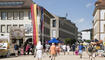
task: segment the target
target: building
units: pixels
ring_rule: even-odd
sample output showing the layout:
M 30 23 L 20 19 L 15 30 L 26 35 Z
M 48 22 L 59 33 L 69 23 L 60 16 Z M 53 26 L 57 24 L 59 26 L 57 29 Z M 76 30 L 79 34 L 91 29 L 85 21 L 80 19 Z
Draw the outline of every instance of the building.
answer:
M 82 41 L 87 40 L 91 40 L 92 38 L 92 29 L 85 29 L 87 30 L 82 30 L 81 33 L 82 40 L 81 38 Z
M 93 33 L 94 37 L 92 38 L 105 41 L 105 0 L 97 0 L 95 4 L 95 7 L 93 15 L 94 19 L 93 17 Z
M 9 36 L 9 34 L 11 27 L 22 28 L 20 29 L 25 29 L 25 41 L 28 40 L 30 40 L 32 43 L 32 36 L 33 34 L 32 29 L 32 25 L 31 12 L 31 8 L 30 7 L 33 2 L 31 1 L 33 0 L 0 0 L 0 36 Z M 40 32 L 39 34 L 40 36 L 38 37 L 43 38 L 43 41 L 48 40 L 50 40 L 50 19 L 53 18 L 54 18 L 45 8 L 44 10 L 44 22 L 43 26 L 44 24 L 44 29 L 43 36 L 41 36 Z M 40 22 L 39 23 L 40 25 Z
M 78 42 L 81 41 L 82 41 L 82 33 L 80 32 L 78 32 Z
M 64 17 L 58 17 L 54 15 L 55 18 L 51 19 L 51 33 L 50 31 L 51 36 L 50 34 L 51 38 L 55 37 L 53 38 L 60 38 L 58 39 L 63 40 L 67 38 L 76 39 L 77 41 L 77 37 L 78 31 L 77 33 L 78 30 L 75 24 L 73 23 L 69 20 Z

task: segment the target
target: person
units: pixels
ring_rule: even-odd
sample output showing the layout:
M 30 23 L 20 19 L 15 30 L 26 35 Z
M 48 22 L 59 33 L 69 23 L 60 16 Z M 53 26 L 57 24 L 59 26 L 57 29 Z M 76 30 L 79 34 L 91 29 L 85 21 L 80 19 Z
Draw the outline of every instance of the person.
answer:
M 50 48 L 51 60 L 55 60 L 56 52 L 56 47 L 54 43 L 53 42 L 51 46 L 50 47 Z
M 36 48 L 36 56 L 38 60 L 42 60 L 42 58 L 43 46 L 42 46 L 40 41 L 38 41 Z
M 73 44 L 72 47 L 73 54 L 74 56 L 75 48 L 75 44 Z
M 26 49 L 27 54 L 29 55 L 30 50 L 30 46 L 31 45 L 27 44 Z
M 16 44 L 14 46 L 15 55 L 17 58 L 18 54 L 19 46 Z
M 87 48 L 87 52 L 89 56 L 89 58 L 90 60 L 94 59 L 95 60 L 96 54 L 95 55 L 96 49 L 93 47 L 94 46 L 90 44 Z
M 69 43 L 67 46 L 67 52 L 69 56 L 70 48 Z
M 79 46 L 79 53 L 81 59 L 82 57 L 83 49 L 83 45 L 82 42 Z
M 48 55 L 50 47 L 50 45 L 48 44 L 45 45 L 46 47 L 45 51 L 47 55 Z
M 75 51 L 75 55 L 78 55 L 78 46 L 77 46 Z
M 65 56 L 66 52 L 67 46 L 65 45 L 62 46 L 64 54 Z
M 57 44 L 56 49 L 57 55 L 60 55 L 60 46 L 58 45 Z
M 21 48 L 21 52 L 20 52 L 22 56 L 24 54 L 24 50 L 22 46 Z

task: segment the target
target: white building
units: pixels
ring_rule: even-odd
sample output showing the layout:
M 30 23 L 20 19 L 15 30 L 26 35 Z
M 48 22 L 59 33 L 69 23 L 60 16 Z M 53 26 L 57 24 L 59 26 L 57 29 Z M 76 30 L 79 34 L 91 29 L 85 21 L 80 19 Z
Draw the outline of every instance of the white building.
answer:
M 31 10 L 31 4 L 33 3 L 32 0 L 0 0 L 0 36 L 9 36 L 10 28 L 13 27 L 17 27 L 21 29 L 25 29 L 25 40 L 28 40 L 26 39 L 32 40 L 32 34 L 33 36 L 32 27 Z M 43 22 L 44 20 L 43 26 L 44 24 L 43 28 L 44 28 L 43 36 L 40 35 L 40 32 L 38 32 L 40 36 L 39 37 L 40 39 L 43 38 L 43 41 L 48 40 L 50 40 L 50 19 L 55 17 L 52 16 L 54 15 L 51 15 L 45 8 L 44 10 L 44 14 L 43 12 L 44 18 Z M 40 20 L 38 20 L 38 27 L 40 23 Z M 36 17 L 39 18 L 39 16 Z
M 93 17 L 93 27 L 94 35 L 93 33 L 94 37 L 92 38 L 105 41 L 105 0 L 98 0 L 95 4 L 95 9 L 93 15 L 94 19 Z
M 81 35 L 82 39 L 80 39 L 84 41 L 85 40 L 91 40 L 91 35 L 92 37 L 91 33 L 91 29 L 86 29 L 88 30 L 83 30 L 81 31 Z
M 30 6 L 32 3 L 32 1 L 30 0 L 31 1 L 27 0 L 0 0 L 0 36 L 8 36 L 10 31 L 10 28 L 13 27 L 17 27 L 21 28 L 26 29 L 25 33 L 27 34 L 24 34 L 28 37 L 32 36 L 32 29 L 31 31 L 32 27 L 32 26 L 31 22 L 32 24 L 31 19 L 31 11 Z M 28 1 L 28 5 L 27 3 Z

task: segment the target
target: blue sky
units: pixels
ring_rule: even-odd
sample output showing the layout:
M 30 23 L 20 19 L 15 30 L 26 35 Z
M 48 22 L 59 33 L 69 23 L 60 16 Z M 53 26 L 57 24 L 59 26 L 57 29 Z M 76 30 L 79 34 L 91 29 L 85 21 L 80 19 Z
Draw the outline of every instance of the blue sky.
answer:
M 67 20 L 68 19 L 75 23 L 78 28 L 79 31 L 86 29 L 92 28 L 92 22 L 93 18 L 92 13 L 93 15 L 94 7 L 95 7 L 94 4 L 96 0 L 33 0 L 35 3 L 42 6 L 49 11 L 49 12 L 58 16 L 65 17 L 67 12 L 68 14 Z

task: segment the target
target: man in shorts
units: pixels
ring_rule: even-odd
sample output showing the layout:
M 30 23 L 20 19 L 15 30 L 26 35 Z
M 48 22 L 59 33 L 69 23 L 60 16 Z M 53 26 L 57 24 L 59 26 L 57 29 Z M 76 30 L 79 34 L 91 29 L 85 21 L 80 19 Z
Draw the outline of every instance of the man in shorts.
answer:
M 65 45 L 62 46 L 64 54 L 65 56 L 66 52 L 67 46 Z
M 83 49 L 83 45 L 82 42 L 79 46 L 79 53 L 81 59 L 82 57 Z

